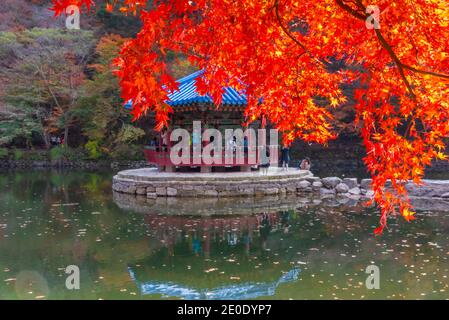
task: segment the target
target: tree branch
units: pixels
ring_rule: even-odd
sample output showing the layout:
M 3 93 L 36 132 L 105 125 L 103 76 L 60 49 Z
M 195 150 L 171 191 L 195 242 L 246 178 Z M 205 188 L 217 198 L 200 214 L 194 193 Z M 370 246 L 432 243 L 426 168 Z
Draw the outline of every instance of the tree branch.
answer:
M 379 29 L 375 29 L 376 35 L 380 42 L 382 46 L 388 53 L 398 68 L 400 74 L 409 92 L 415 97 L 413 90 L 403 70 L 406 69 L 417 73 L 429 75 L 446 79 L 449 79 L 449 75 L 439 73 L 430 71 L 422 70 L 402 63 L 395 53 L 393 49 L 383 36 Z M 360 9 L 365 8 L 363 14 L 344 3 L 344 0 L 336 0 L 337 5 L 350 14 L 356 18 L 360 20 L 366 21 L 369 15 L 365 13 L 366 9 L 360 0 L 355 0 L 357 5 Z
M 408 65 L 401 63 L 402 67 L 409 70 L 413 71 L 417 73 L 429 75 L 446 79 L 449 79 L 449 75 L 438 73 L 435 72 L 418 69 Z
M 395 53 L 392 48 L 383 36 L 379 29 L 375 29 L 375 33 L 381 44 L 386 50 L 390 56 L 397 66 L 401 77 L 405 84 L 410 94 L 415 98 L 416 96 L 404 72 L 404 67 L 403 65 Z
M 274 3 L 276 17 L 281 28 L 286 35 L 297 44 L 305 51 L 299 55 L 301 56 L 306 53 L 313 58 L 318 61 L 320 61 L 319 60 L 315 58 L 305 46 L 304 44 L 303 44 L 293 35 L 291 33 L 283 24 L 282 20 L 280 16 L 279 9 L 279 0 L 275 0 L 275 5 Z
M 360 20 L 364 20 L 365 21 L 367 17 L 365 12 L 361 13 L 350 6 L 346 4 L 345 4 L 343 0 L 336 0 L 336 2 L 341 8 Z

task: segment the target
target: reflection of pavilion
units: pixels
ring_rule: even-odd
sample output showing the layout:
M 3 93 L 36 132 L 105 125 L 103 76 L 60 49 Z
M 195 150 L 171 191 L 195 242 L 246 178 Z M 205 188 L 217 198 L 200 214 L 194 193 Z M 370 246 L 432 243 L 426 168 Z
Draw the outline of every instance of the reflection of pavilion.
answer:
M 271 282 L 258 283 L 254 282 L 249 282 L 233 285 L 221 286 L 209 289 L 199 289 L 182 285 L 174 282 L 153 281 L 141 282 L 137 279 L 135 274 L 132 268 L 128 268 L 131 277 L 139 289 L 142 295 L 160 294 L 160 295 L 172 297 L 177 297 L 189 300 L 229 300 L 252 299 L 264 296 L 270 296 L 274 295 L 277 287 L 283 283 L 292 282 L 297 280 L 300 272 L 300 268 L 294 268 L 281 276 L 278 280 Z
M 311 205 L 316 206 L 312 199 L 295 196 L 278 195 L 258 197 L 209 198 L 165 198 L 149 199 L 132 195 L 115 192 L 113 194 L 114 201 L 121 209 L 142 213 L 160 214 L 166 216 L 179 216 L 192 215 L 204 217 L 205 216 L 219 216 L 246 215 L 257 214 L 263 212 L 274 212 L 292 210 L 305 205 Z
M 279 238 L 285 237 L 286 227 L 295 221 L 297 215 L 292 210 L 279 212 L 273 211 L 249 215 L 201 216 L 183 216 L 152 214 L 147 213 L 144 217 L 147 233 L 150 238 L 150 254 L 128 266 L 131 277 L 142 294 L 156 294 L 187 299 L 247 299 L 274 295 L 277 287 L 282 283 L 293 281 L 298 278 L 299 271 L 282 253 L 282 243 Z
M 191 249 L 194 254 L 204 254 L 205 257 L 210 257 L 211 247 L 212 243 L 220 243 L 230 247 L 239 245 L 243 245 L 246 252 L 250 252 L 255 234 L 260 234 L 261 241 L 265 241 L 269 232 L 274 232 L 281 228 L 286 219 L 282 217 L 289 214 L 288 212 L 280 213 L 273 212 L 247 216 L 207 217 L 168 216 L 147 214 L 144 218 L 150 234 L 155 239 L 163 242 L 164 246 L 168 248 L 169 252 L 173 252 L 176 244 L 182 242 L 187 238 L 191 239 Z M 264 229 L 270 228 L 267 234 Z

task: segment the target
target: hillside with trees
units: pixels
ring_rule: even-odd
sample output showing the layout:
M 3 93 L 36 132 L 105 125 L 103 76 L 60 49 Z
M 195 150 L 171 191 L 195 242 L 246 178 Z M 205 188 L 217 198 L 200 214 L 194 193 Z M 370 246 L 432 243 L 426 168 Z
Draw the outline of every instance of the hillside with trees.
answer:
M 151 115 L 137 122 L 132 122 L 129 113 L 123 106 L 117 78 L 113 75 L 112 60 L 118 55 L 120 48 L 126 40 L 135 36 L 140 27 L 140 20 L 134 16 L 128 17 L 107 12 L 104 7 L 97 8 L 88 15 L 82 17 L 79 30 L 66 30 L 64 17 L 54 17 L 53 12 L 49 10 L 52 1 L 42 0 L 5 0 L 0 9 L 0 159 L 20 159 L 24 157 L 55 160 L 142 159 L 142 149 L 154 124 Z M 194 69 L 183 59 L 177 59 L 173 56 L 172 68 L 175 76 L 182 77 Z

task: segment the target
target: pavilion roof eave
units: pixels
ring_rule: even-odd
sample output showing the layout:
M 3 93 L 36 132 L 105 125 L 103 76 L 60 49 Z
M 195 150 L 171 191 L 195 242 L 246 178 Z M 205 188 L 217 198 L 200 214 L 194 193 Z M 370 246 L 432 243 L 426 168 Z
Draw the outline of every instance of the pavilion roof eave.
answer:
M 169 99 L 164 102 L 173 107 L 189 105 L 195 103 L 199 103 L 214 104 L 212 97 L 209 94 L 205 95 L 200 95 L 196 90 L 196 79 L 204 73 L 202 69 L 176 81 L 180 89 L 168 94 Z M 222 98 L 222 105 L 243 106 L 247 106 L 247 98 L 245 94 L 240 93 L 232 87 L 224 87 Z M 130 98 L 125 104 L 125 109 L 131 109 L 133 102 Z
M 213 105 L 213 100 L 210 95 L 200 95 L 196 90 L 196 79 L 204 73 L 203 69 L 178 80 L 177 81 L 179 90 L 173 92 L 168 95 L 169 99 L 166 103 L 172 106 L 176 106 L 188 103 L 196 102 L 201 103 L 212 103 Z M 247 105 L 247 100 L 246 95 L 238 92 L 234 88 L 230 87 L 223 87 L 224 91 L 222 95 L 222 105 Z

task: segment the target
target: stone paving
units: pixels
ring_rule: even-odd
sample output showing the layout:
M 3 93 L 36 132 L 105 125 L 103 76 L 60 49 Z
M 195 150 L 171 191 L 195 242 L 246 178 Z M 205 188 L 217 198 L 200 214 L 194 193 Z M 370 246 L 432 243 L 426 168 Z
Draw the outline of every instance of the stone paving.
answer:
M 117 174 L 117 178 L 130 179 L 138 181 L 158 181 L 162 180 L 185 181 L 207 181 L 230 180 L 259 180 L 285 178 L 295 178 L 299 177 L 312 176 L 312 172 L 305 170 L 299 170 L 291 167 L 288 171 L 281 168 L 272 168 L 274 167 L 268 169 L 268 175 L 263 175 L 260 171 L 242 172 L 219 172 L 209 173 L 191 172 L 187 173 L 173 172 L 162 172 L 155 168 L 146 168 L 122 171 Z

